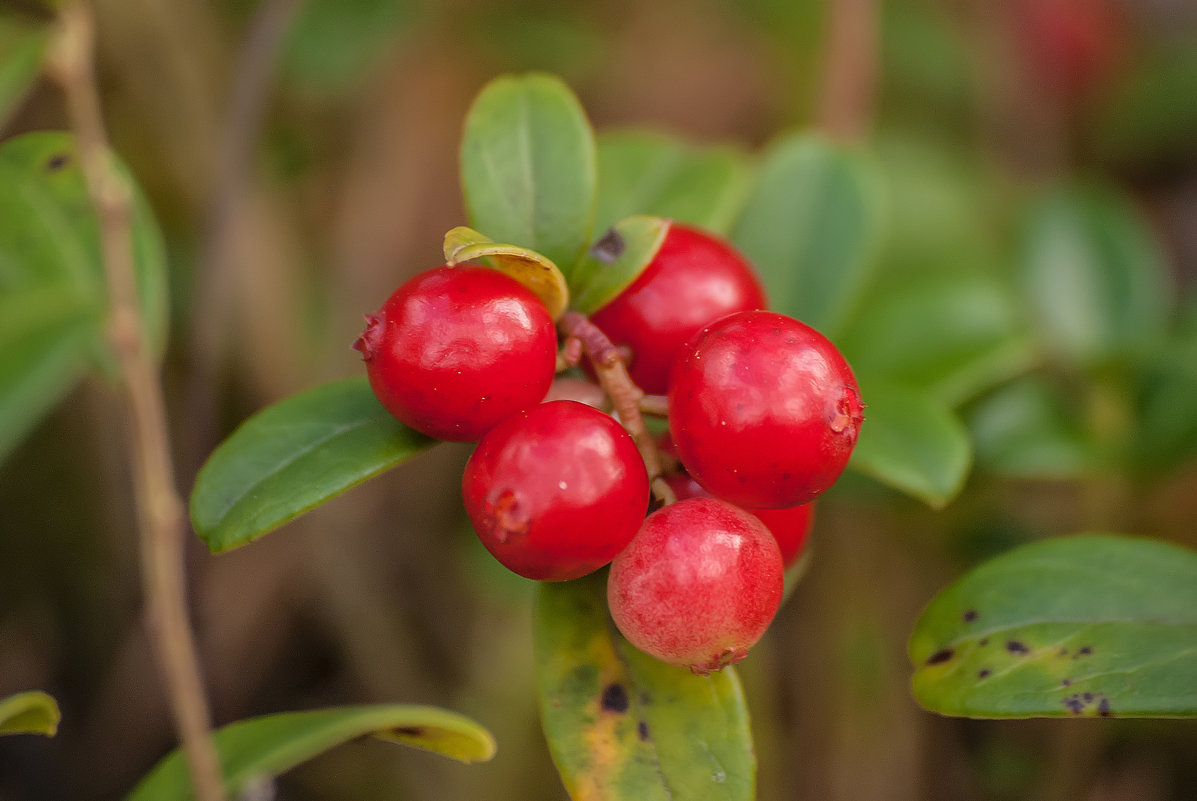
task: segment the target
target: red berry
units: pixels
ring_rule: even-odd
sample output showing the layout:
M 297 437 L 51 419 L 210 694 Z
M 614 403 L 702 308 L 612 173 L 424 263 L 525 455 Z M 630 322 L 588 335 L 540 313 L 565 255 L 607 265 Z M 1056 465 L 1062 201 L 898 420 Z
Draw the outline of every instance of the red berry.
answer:
M 641 275 L 619 295 L 591 316 L 591 320 L 618 346 L 629 346 L 631 353 L 629 372 L 634 382 L 648 394 L 664 394 L 668 388 L 669 375 L 675 355 L 690 337 L 711 321 L 733 312 L 766 308 L 765 292 L 748 262 L 729 244 L 711 234 L 673 222 L 656 255 Z
M 626 638 L 639 649 L 663 661 L 688 666 L 701 675 L 741 660 L 761 637 L 779 608 L 783 587 L 783 569 L 777 544 L 763 524 L 748 512 L 712 497 L 679 501 L 648 516 L 632 543 L 613 560 L 608 579 L 608 601 L 613 620 Z
M 775 312 L 754 311 L 732 314 L 713 323 L 688 342 L 675 365 L 669 397 L 669 428 L 684 467 L 704 488 L 717 497 L 748 508 L 785 508 L 807 503 L 829 488 L 843 471 L 855 445 L 864 414 L 858 387 L 847 361 L 827 339 L 807 325 Z
M 466 465 L 462 486 L 466 511 L 482 543 L 506 567 L 527 578 L 552 581 L 574 579 L 593 572 L 607 563 L 630 542 L 643 520 L 649 500 L 648 476 L 638 449 L 627 431 L 608 415 L 578 402 L 564 400 L 545 403 L 504 420 L 483 437 Z
M 795 563 L 803 550 L 813 526 L 814 502 L 789 508 L 777 509 L 746 509 L 763 522 L 773 535 L 780 549 L 784 568 L 788 568 Z M 712 496 L 685 472 L 677 472 L 666 475 L 664 479 L 679 500 Z
M 415 276 L 393 293 L 376 315 L 367 315 L 368 327 L 353 346 L 362 352 L 373 391 L 385 408 L 407 425 L 430 436 L 453 441 L 473 441 L 510 414 L 534 406 L 547 394 L 556 369 L 556 336 L 553 322 L 544 304 L 518 281 L 488 268 L 442 266 Z

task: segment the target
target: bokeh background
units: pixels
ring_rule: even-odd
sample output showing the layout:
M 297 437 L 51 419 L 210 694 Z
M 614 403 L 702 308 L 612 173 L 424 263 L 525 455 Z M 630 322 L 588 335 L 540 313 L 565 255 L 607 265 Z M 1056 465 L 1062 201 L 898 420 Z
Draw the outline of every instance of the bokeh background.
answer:
M 146 189 L 166 235 L 171 259 L 172 335 L 165 376 L 183 493 L 210 450 L 250 413 L 296 391 L 362 370 L 350 345 L 370 312 L 406 277 L 439 263 L 442 232 L 464 222 L 456 162 L 462 119 L 477 89 L 498 73 L 539 68 L 560 74 L 575 88 L 597 129 L 653 128 L 699 144 L 732 143 L 756 150 L 782 132 L 813 128 L 859 143 L 883 174 L 888 226 L 878 265 L 891 288 L 959 273 L 1005 282 L 1019 256 L 1019 217 L 1027 195 L 1063 181 L 1090 180 L 1124 196 L 1143 222 L 1170 283 L 1171 330 L 1191 333 L 1159 358 L 1190 372 L 1162 409 L 1169 457 L 1113 467 L 1095 456 L 1086 439 L 1086 375 L 1054 372 L 1064 402 L 1051 427 L 1022 437 L 1046 445 L 1028 465 L 1002 451 L 1002 414 L 972 415 L 978 461 L 960 497 L 939 512 L 860 479 L 845 480 L 820 505 L 810 572 L 741 671 L 752 707 L 761 800 L 984 799 L 1175 801 L 1197 797 L 1197 725 L 1183 721 L 974 721 L 943 719 L 921 711 L 910 698 L 905 642 L 920 609 L 940 588 L 980 560 L 1027 540 L 1097 528 L 1147 534 L 1197 547 L 1196 343 L 1197 221 L 1197 5 L 1187 0 L 814 0 L 528 2 L 447 0 L 98 0 L 100 76 L 111 139 Z M 277 780 L 277 799 L 565 799 L 538 727 L 530 639 L 531 583 L 508 574 L 483 552 L 464 521 L 457 487 L 469 448 L 445 443 L 246 548 L 213 558 L 197 540 L 189 544 L 190 595 L 216 722 L 327 704 L 398 701 L 445 705 L 481 720 L 500 742 L 494 762 L 468 767 L 372 740 L 345 745 Z M 87 381 L 0 466 L 0 696 L 37 686 L 54 694 L 64 710 L 59 736 L 0 739 L 0 797 L 3 801 L 116 800 L 174 744 L 167 708 L 145 637 L 119 399 L 108 384 Z M 59 91 L 43 79 L 2 125 L 0 135 L 67 126 Z M 34 0 L 5 0 L 0 9 L 28 20 L 41 15 Z

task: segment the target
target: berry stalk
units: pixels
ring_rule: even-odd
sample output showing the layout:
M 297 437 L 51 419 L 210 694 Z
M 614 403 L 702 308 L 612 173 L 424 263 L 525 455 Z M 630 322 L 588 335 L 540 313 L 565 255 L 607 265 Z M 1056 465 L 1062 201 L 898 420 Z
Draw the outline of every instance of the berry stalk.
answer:
M 603 332 L 584 315 L 575 311 L 567 311 L 557 324 L 565 338 L 563 351 L 567 359 L 581 356 L 579 348 L 589 357 L 599 383 L 611 399 L 618 419 L 633 437 L 647 470 L 654 499 L 661 505 L 667 505 L 677 500 L 672 490 L 662 478 L 663 472 L 661 458 L 654 439 L 644 423 L 639 404 L 647 397 L 631 379 L 620 351 Z

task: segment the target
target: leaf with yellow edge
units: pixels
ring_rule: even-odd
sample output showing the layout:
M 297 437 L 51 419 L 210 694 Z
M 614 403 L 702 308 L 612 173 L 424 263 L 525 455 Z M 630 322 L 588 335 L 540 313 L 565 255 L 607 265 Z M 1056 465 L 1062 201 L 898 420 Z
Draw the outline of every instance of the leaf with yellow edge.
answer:
M 492 758 L 497 748 L 492 735 L 472 719 L 436 707 L 396 704 L 339 707 L 273 714 L 234 722 L 214 732 L 213 738 L 221 764 L 226 793 L 232 799 L 264 777 L 276 776 L 333 747 L 366 735 L 438 753 L 465 763 L 483 762 Z M 182 752 L 177 749 L 157 763 L 124 801 L 185 801 L 193 797 L 188 768 Z
M 534 625 L 539 694 L 543 726 L 550 751 L 570 797 L 575 801 L 749 801 L 755 794 L 755 758 L 744 695 L 732 667 L 706 677 L 693 675 L 688 669 L 663 663 L 635 649 L 616 632 L 607 614 L 604 573 L 574 581 L 542 584 L 539 592 Z
M 479 232 L 464 226 L 457 226 L 446 233 L 443 248 L 446 263 L 451 266 L 468 261 L 483 260 L 484 265 L 497 270 L 518 281 L 535 294 L 547 307 L 554 320 L 560 317 L 569 306 L 569 291 L 563 274 L 550 259 L 532 250 L 512 245 L 497 243 Z
M 11 734 L 41 734 L 47 736 L 55 736 L 61 716 L 60 711 L 54 698 L 44 692 L 35 690 L 23 692 L 0 699 L 0 735 Z

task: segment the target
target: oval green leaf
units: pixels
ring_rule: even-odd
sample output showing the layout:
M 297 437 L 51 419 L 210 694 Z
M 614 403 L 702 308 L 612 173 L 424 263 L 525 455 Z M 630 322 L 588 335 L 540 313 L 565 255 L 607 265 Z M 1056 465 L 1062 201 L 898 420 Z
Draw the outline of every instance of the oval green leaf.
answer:
M 35 690 L 18 693 L 0 699 L 0 735 L 27 734 L 55 735 L 61 718 L 60 710 L 54 698 L 44 692 Z
M 935 597 L 920 617 L 910 641 L 909 652 L 914 666 L 913 693 L 925 708 L 946 715 L 989 718 L 1107 716 L 1134 717 L 1197 717 L 1197 553 L 1163 541 L 1112 535 L 1089 534 L 1043 541 L 1018 548 L 981 565 Z
M 496 78 L 484 87 L 468 112 L 461 149 L 461 180 L 470 225 L 498 241 L 529 248 L 545 255 L 567 274 L 590 241 L 594 215 L 596 163 L 593 131 L 577 98 L 561 80 L 541 73 Z
M 0 296 L 0 462 L 4 459 L 45 413 L 67 393 L 84 371 L 87 357 L 96 335 L 94 321 L 88 318 L 92 304 L 60 285 L 47 285 L 21 288 Z
M 1102 468 L 1101 451 L 1094 433 L 1085 425 L 1084 415 L 1078 414 L 1076 399 L 1043 376 L 1030 375 L 1009 383 L 987 394 L 968 409 L 966 419 L 973 437 L 978 467 L 993 473 L 1011 477 L 1037 479 L 1061 479 L 1084 477 Z
M 558 319 L 569 306 L 569 292 L 564 276 L 553 262 L 537 252 L 517 246 L 497 243 L 469 227 L 459 226 L 447 232 L 444 239 L 443 250 L 447 265 L 452 266 L 462 262 L 478 260 L 518 281 L 535 294 L 545 304 L 554 320 Z
M 364 376 L 332 382 L 285 399 L 253 415 L 213 452 L 199 473 L 190 498 L 191 519 L 198 535 L 214 553 L 226 551 L 246 544 L 349 489 L 423 451 L 436 441 L 401 424 L 378 403 Z
M 604 230 L 622 218 L 634 215 L 654 215 L 698 226 L 724 235 L 728 233 L 747 195 L 750 172 L 746 155 L 740 149 L 729 146 L 697 148 L 660 134 L 640 131 L 618 131 L 599 134 L 597 147 L 598 183 L 595 230 Z
M 54 287 L 61 294 L 62 302 L 77 310 L 80 299 L 88 305 L 79 316 L 92 325 L 92 358 L 95 365 L 111 373 L 115 371 L 114 358 L 108 353 L 103 327 L 107 305 L 107 284 L 101 257 L 99 229 L 79 164 L 74 136 L 58 132 L 40 132 L 19 136 L 0 144 L 0 297 L 10 297 L 25 291 Z M 145 337 L 153 349 L 160 352 L 166 340 L 167 315 L 165 251 L 159 230 L 147 203 L 122 164 L 117 165 L 132 187 L 132 230 L 135 271 Z
M 1069 366 L 1096 368 L 1112 361 L 1148 354 L 1162 337 L 1168 313 L 1168 277 L 1157 246 L 1144 223 L 1125 199 L 1110 191 L 1075 187 L 1056 190 L 1040 198 L 1027 213 L 1018 275 L 1044 349 Z
M 434 707 L 406 705 L 371 705 L 274 714 L 236 722 L 219 729 L 213 736 L 222 766 L 225 788 L 230 798 L 235 798 L 253 782 L 277 775 L 339 744 L 367 735 L 435 752 L 466 763 L 490 760 L 496 751 L 494 739 L 487 730 L 469 718 Z M 187 765 L 180 750 L 175 750 L 156 765 L 127 797 L 125 801 L 184 801 L 193 797 Z
M 633 216 L 616 222 L 590 249 L 570 277 L 573 308 L 584 314 L 590 314 L 601 308 L 636 280 L 655 257 L 670 227 L 670 221 L 659 217 Z
M 755 760 L 746 706 L 739 681 L 732 667 L 707 677 L 694 676 L 687 669 L 662 663 L 636 650 L 616 633 L 607 613 L 604 573 L 576 581 L 540 586 L 534 628 L 542 723 L 554 762 L 573 801 L 665 801 L 671 799 L 702 799 L 706 801 L 747 801 L 755 796 Z
M 768 290 L 771 307 L 811 325 L 829 337 L 836 337 L 869 279 L 880 232 L 880 185 L 870 164 L 861 157 L 813 135 L 790 135 L 769 147 L 733 233 L 733 240 L 757 267 Z
M 900 286 L 866 299 L 837 343 L 855 370 L 869 376 L 916 385 L 953 407 L 1034 366 L 1038 354 L 1013 297 L 996 278 L 981 273 L 956 273 L 913 277 Z
M 0 11 L 0 55 L 0 101 L 0 129 L 14 111 L 38 76 L 49 38 L 48 26 L 35 24 L 12 11 Z
M 972 452 L 967 431 L 955 414 L 941 401 L 928 394 L 895 384 L 862 381 L 862 397 L 866 404 L 865 421 L 850 462 L 852 468 L 896 489 L 916 497 L 935 508 L 943 507 L 958 493 L 971 466 Z

